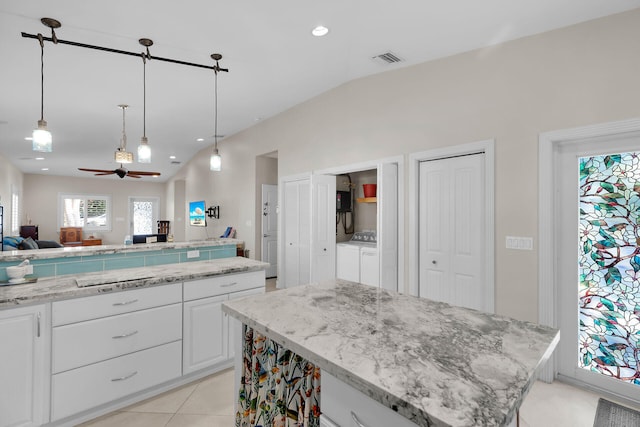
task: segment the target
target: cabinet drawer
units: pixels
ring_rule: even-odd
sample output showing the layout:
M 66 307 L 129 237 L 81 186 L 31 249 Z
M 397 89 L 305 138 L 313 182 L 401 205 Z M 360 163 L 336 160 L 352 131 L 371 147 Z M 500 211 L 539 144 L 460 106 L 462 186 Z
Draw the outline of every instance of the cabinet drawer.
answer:
M 265 287 L 265 272 L 263 270 L 253 272 L 234 274 L 216 276 L 208 278 L 186 282 L 184 284 L 184 300 L 186 301 L 219 295 L 261 287 Z
M 52 318 L 53 326 L 57 326 L 77 322 L 115 315 L 153 307 L 181 302 L 182 296 L 181 282 L 164 285 L 147 288 L 123 291 L 112 294 L 102 294 L 94 296 L 56 302 L 52 303 Z
M 97 362 L 181 339 L 182 329 L 182 307 L 180 303 L 167 306 L 160 307 L 72 324 L 53 328 L 52 355 L 52 372 L 57 373 L 87 365 Z
M 150 387 L 176 378 L 181 375 L 181 340 L 157 347 L 54 375 L 52 379 L 52 421 L 58 420 L 71 415 L 102 404 L 140 391 Z
M 323 416 L 329 418 L 333 423 L 343 427 L 356 427 L 360 426 L 371 427 L 391 426 L 398 427 L 416 427 L 416 424 L 349 385 L 339 380 L 323 370 L 321 374 L 322 400 L 321 408 Z M 332 425 L 327 422 L 325 421 L 327 425 Z

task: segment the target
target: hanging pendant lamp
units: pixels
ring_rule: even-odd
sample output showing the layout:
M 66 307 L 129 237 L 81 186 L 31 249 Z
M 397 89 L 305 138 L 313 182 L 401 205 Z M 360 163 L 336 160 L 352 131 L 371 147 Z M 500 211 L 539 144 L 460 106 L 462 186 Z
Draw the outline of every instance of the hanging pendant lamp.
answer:
M 140 143 L 137 149 L 139 163 L 151 163 L 151 149 L 148 143 L 148 140 L 146 136 L 146 65 L 147 59 L 151 59 L 148 47 L 153 45 L 153 41 L 151 39 L 143 38 L 138 40 L 141 45 L 146 47 L 146 54 L 142 52 L 143 68 L 143 135 Z
M 38 128 L 32 131 L 32 147 L 33 151 L 42 152 L 52 152 L 52 136 L 47 127 L 47 123 L 44 119 L 44 38 L 39 32 L 37 36 L 41 49 L 41 116 L 37 123 Z M 51 18 L 42 18 L 41 22 L 52 30 L 52 39 L 54 43 L 57 43 L 57 38 L 55 34 L 55 28 L 61 28 L 61 22 Z
M 117 106 L 122 109 L 122 123 L 123 127 L 122 130 L 122 134 L 119 147 L 117 149 L 114 154 L 114 158 L 117 163 L 126 164 L 133 162 L 133 153 L 127 151 L 126 146 L 127 140 L 125 128 L 125 112 L 128 107 L 128 104 L 121 104 Z
M 217 95 L 217 75 L 220 70 L 218 62 L 222 58 L 222 54 L 212 54 L 211 57 L 216 63 L 214 70 L 214 111 L 214 149 L 212 154 L 210 158 L 210 171 L 221 171 L 221 166 L 222 160 L 220 155 L 218 151 L 217 140 L 218 136 L 217 125 L 217 120 L 218 110 L 217 106 L 218 102 Z

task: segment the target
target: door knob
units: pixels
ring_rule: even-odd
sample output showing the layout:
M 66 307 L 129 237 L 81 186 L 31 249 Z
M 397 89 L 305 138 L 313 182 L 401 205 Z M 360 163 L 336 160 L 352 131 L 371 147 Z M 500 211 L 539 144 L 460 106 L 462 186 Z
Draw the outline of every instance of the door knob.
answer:
M 265 238 L 269 236 L 266 234 L 263 235 L 264 239 Z
M 437 264 L 437 261 L 436 260 L 432 260 L 432 264 L 435 265 Z

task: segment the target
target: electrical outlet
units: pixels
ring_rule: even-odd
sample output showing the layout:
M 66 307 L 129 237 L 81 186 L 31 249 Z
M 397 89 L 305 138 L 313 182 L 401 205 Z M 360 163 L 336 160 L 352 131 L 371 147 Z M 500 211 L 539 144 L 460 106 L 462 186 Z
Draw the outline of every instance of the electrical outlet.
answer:
M 199 250 L 190 250 L 192 251 L 187 251 L 187 258 L 195 258 L 199 257 Z
M 506 236 L 506 243 L 505 247 L 508 249 L 525 250 L 533 250 L 533 238 L 531 237 Z

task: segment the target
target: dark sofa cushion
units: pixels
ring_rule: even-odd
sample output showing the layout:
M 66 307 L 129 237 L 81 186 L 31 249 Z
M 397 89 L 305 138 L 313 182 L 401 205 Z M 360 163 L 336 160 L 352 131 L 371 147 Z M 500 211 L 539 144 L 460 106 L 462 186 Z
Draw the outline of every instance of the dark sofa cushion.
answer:
M 19 249 L 26 250 L 35 249 L 39 249 L 38 246 L 34 240 L 30 237 L 24 239 L 18 246 Z
M 35 241 L 39 249 L 54 248 L 60 248 L 64 246 L 55 241 L 39 240 Z

